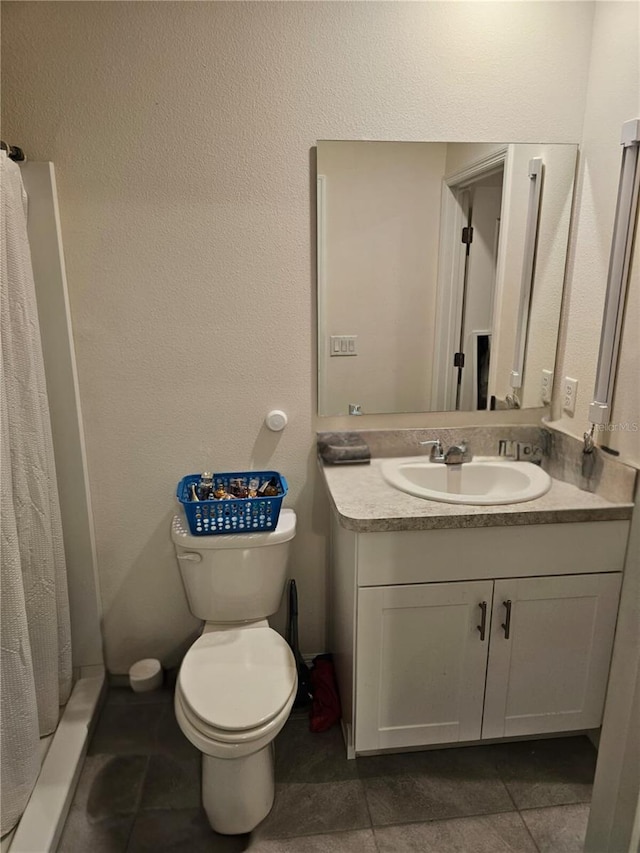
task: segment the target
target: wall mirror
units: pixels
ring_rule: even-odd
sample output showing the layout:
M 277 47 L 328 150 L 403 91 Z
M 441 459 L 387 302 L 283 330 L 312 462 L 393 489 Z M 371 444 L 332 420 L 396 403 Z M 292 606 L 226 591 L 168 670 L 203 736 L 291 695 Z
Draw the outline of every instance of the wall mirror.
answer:
M 573 191 L 577 145 L 561 144 L 319 141 L 317 153 L 318 360 L 318 413 L 325 416 L 345 415 L 356 405 L 365 414 L 539 407 L 549 402 L 556 350 Z

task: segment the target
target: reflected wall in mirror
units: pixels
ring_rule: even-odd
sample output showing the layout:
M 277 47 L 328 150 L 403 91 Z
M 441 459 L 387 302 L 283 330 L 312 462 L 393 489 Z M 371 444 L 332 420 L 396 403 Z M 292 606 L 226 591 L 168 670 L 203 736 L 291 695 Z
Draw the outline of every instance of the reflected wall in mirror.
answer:
M 574 180 L 577 146 L 568 144 L 440 143 L 319 141 L 317 154 L 318 208 L 318 413 L 327 416 L 348 414 L 350 405 L 358 405 L 364 414 L 517 408 L 544 406 L 542 372 L 554 369 Z

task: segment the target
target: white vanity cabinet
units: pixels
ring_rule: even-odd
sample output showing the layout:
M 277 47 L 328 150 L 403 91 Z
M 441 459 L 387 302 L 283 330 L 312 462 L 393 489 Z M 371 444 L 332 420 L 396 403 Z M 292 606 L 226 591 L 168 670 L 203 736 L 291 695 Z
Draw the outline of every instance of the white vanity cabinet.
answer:
M 343 529 L 335 516 L 332 530 L 331 641 L 343 706 L 343 720 L 350 754 L 450 743 L 591 729 L 600 725 L 613 643 L 628 522 L 616 521 L 462 529 L 359 533 Z M 575 559 L 575 543 L 580 542 L 580 560 Z
M 600 573 L 596 574 L 498 580 L 494 583 L 493 606 L 482 732 L 483 739 L 596 728 L 601 722 L 617 615 L 621 578 L 621 573 Z
M 491 580 L 397 586 L 363 587 L 358 593 L 356 704 L 357 708 L 356 748 L 360 751 L 472 740 L 481 738 L 483 707 L 489 638 L 487 630 L 493 586 Z M 481 615 L 480 604 L 484 604 L 484 628 L 483 639 L 477 629 Z
M 356 692 L 357 700 L 356 750 L 370 750 L 595 728 L 600 724 L 616 618 L 620 583 L 619 572 L 587 575 L 392 586 L 364 587 L 358 591 L 357 660 Z

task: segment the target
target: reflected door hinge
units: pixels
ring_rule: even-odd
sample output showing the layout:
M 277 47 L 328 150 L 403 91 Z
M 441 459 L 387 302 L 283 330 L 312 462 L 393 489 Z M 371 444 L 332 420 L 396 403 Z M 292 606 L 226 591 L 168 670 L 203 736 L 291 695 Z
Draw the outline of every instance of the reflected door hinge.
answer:
M 462 352 L 458 352 L 454 354 L 454 362 L 453 360 L 454 367 L 460 368 L 464 367 L 465 358 L 465 354 Z
M 473 230 L 474 230 L 472 226 L 466 226 L 462 228 L 462 235 L 461 242 L 469 247 L 473 241 Z

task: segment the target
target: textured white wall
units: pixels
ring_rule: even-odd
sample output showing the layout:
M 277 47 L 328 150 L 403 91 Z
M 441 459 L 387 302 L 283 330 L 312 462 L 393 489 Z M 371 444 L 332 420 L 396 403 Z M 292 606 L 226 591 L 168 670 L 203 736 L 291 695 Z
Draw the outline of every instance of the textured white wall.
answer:
M 443 143 L 420 144 L 323 141 L 318 144 L 317 172 L 325 176 L 325 282 L 324 295 L 325 333 L 318 349 L 324 376 L 324 402 L 320 412 L 330 415 L 347 414 L 349 403 L 360 403 L 364 412 L 383 413 L 428 411 L 431 399 L 431 380 L 440 230 L 440 199 L 447 145 Z M 335 357 L 330 355 L 329 335 L 357 335 L 357 356 Z
M 580 438 L 588 424 L 588 409 L 593 393 L 621 159 L 620 132 L 623 121 L 640 117 L 640 3 L 598 2 L 596 6 L 584 126 L 581 146 L 567 275 L 552 412 L 558 427 Z M 624 425 L 628 428 L 599 435 L 598 441 L 620 452 L 620 460 L 640 467 L 640 431 L 632 431 L 634 423 L 640 430 L 640 351 L 638 347 L 640 324 L 640 239 L 636 239 L 627 302 L 611 423 Z M 567 375 L 579 381 L 575 415 L 571 417 L 561 412 L 562 379 Z
M 3 137 L 24 147 L 31 158 L 53 160 L 56 165 L 91 480 L 108 665 L 113 672 L 124 672 L 133 660 L 150 654 L 170 660 L 197 625 L 186 606 L 168 533 L 176 481 L 183 473 L 213 466 L 222 470 L 269 464 L 286 472 L 300 523 L 291 568 L 300 585 L 302 646 L 309 652 L 324 648 L 326 505 L 314 464 L 315 361 L 311 151 L 317 139 L 496 140 L 578 142 L 582 132 L 593 10 L 592 3 L 521 2 L 505 3 L 207 3 L 136 2 L 14 3 L 2 3 Z M 469 424 L 468 414 L 362 418 L 359 426 Z M 290 413 L 290 426 L 275 438 L 260 427 L 264 413 L 276 405 Z M 616 35 L 629 40 L 628 23 L 621 19 Z M 587 337 L 596 334 L 581 312 Z

